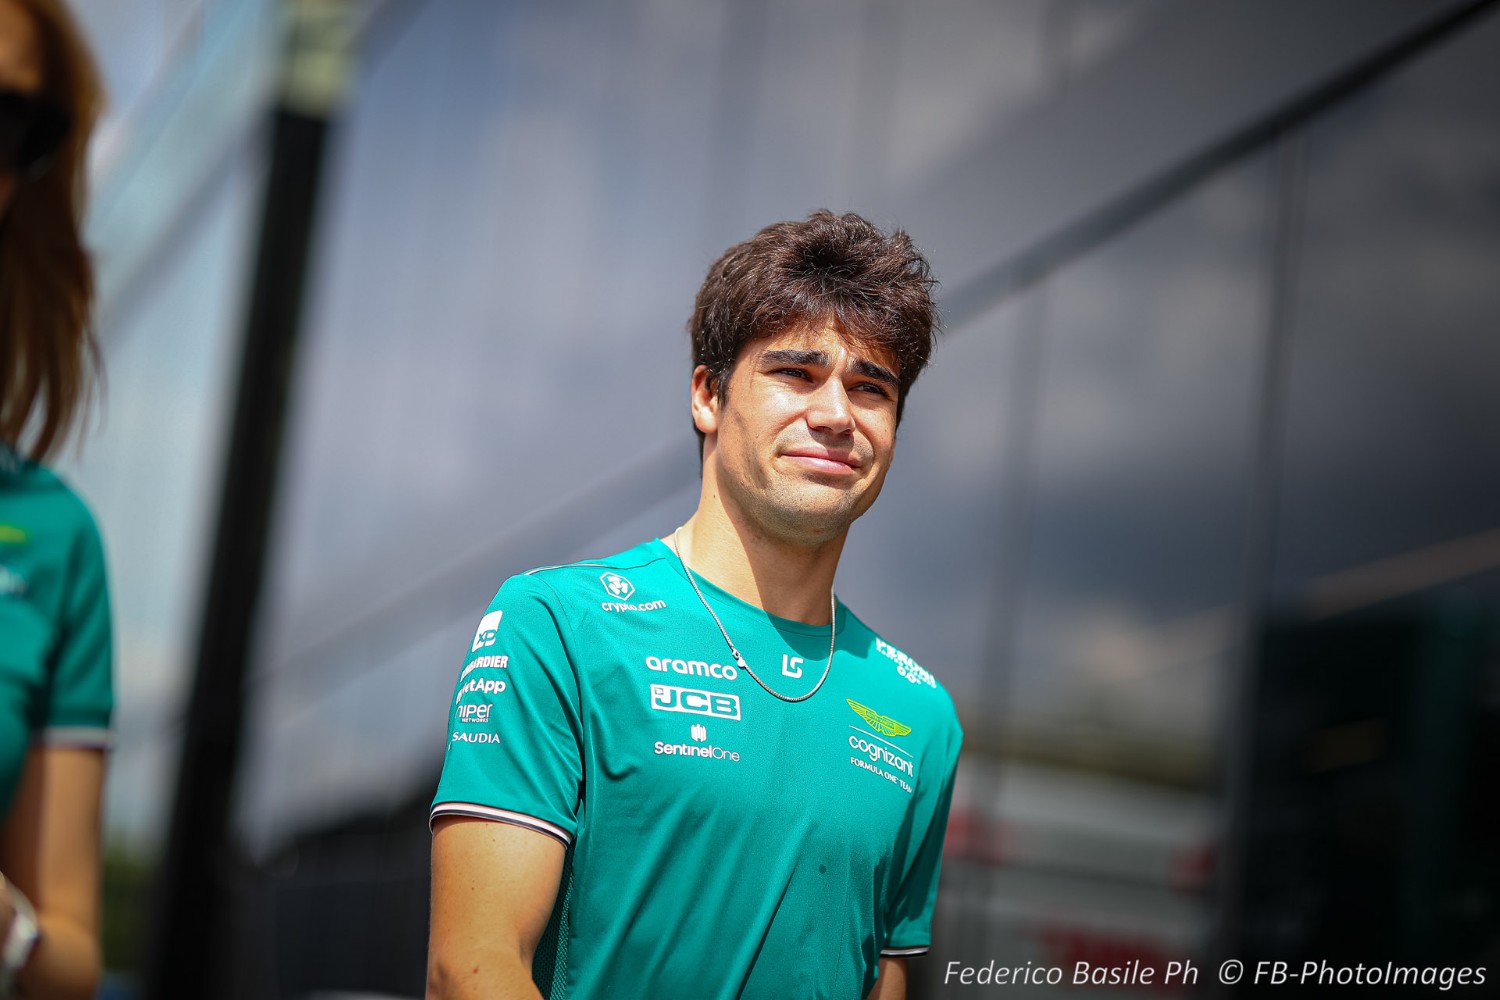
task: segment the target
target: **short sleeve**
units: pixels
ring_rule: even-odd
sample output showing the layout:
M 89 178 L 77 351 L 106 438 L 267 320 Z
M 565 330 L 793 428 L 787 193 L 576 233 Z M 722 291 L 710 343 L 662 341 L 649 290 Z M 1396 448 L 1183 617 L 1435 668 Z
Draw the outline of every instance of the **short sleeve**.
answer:
M 102 545 L 92 518 L 84 511 L 84 519 L 69 548 L 56 641 L 51 654 L 46 696 L 38 722 L 39 738 L 43 744 L 106 748 L 110 742 L 110 728 L 114 702 L 112 676 L 113 654 L 110 606 Z
M 526 826 L 570 845 L 577 830 L 583 771 L 578 678 L 564 641 L 565 626 L 551 588 L 533 577 L 519 576 L 506 581 L 478 623 L 453 692 L 444 762 L 430 817 L 467 816 Z
M 880 954 L 887 957 L 906 957 L 927 953 L 931 943 L 931 923 L 937 893 L 943 846 L 956 776 L 957 757 L 962 736 L 955 723 L 955 733 L 944 757 L 946 772 L 940 785 L 935 785 L 932 794 L 918 805 L 917 816 L 925 825 L 914 839 L 917 845 L 896 893 L 887 904 L 886 915 L 887 939 Z

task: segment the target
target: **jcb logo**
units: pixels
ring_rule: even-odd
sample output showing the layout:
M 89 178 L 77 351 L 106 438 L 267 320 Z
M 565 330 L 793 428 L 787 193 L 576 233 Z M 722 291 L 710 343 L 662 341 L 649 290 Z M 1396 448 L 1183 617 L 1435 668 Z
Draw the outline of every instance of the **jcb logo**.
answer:
M 741 716 L 739 697 L 733 694 L 654 684 L 650 686 L 651 696 L 651 707 L 656 710 L 704 715 L 719 718 L 739 720 Z

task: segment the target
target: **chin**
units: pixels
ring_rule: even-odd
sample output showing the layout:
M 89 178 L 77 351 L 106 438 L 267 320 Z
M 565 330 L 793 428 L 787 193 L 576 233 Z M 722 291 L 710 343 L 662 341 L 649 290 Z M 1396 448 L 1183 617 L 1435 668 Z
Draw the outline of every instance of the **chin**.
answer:
M 778 510 L 780 524 L 784 535 L 808 542 L 821 542 L 830 540 L 842 534 L 869 506 L 858 503 L 859 498 L 846 496 L 833 500 L 827 497 L 815 498 L 804 498 L 805 502 L 786 505 Z

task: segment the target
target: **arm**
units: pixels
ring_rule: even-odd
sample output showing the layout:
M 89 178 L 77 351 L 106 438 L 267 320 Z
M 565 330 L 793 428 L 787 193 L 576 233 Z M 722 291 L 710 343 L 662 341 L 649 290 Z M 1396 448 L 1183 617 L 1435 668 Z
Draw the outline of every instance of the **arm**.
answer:
M 906 1000 L 907 959 L 883 957 L 879 961 L 878 978 L 867 1000 Z
M 15 982 L 23 995 L 34 1000 L 86 1000 L 94 995 L 100 975 L 101 796 L 104 768 L 103 752 L 91 749 L 35 746 L 27 753 L 16 798 L 0 834 L 0 871 L 33 903 L 41 934 L 27 964 L 20 971 Z M 0 934 L 8 930 L 13 910 L 8 896 L 0 901 Z
M 565 849 L 557 839 L 525 828 L 495 821 L 448 817 L 436 821 L 432 851 L 432 899 L 427 988 L 428 1000 L 460 1000 L 464 998 L 539 998 L 539 993 L 531 978 L 532 957 L 551 914 L 562 873 Z

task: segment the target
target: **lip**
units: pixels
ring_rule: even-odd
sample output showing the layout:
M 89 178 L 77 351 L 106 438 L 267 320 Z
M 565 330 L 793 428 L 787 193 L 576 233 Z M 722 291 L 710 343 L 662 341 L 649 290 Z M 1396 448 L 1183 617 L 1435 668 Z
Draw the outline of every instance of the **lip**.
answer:
M 845 456 L 819 449 L 795 449 L 783 453 L 783 457 L 793 459 L 814 471 L 837 474 L 847 474 L 860 469 L 860 463 L 852 456 Z

